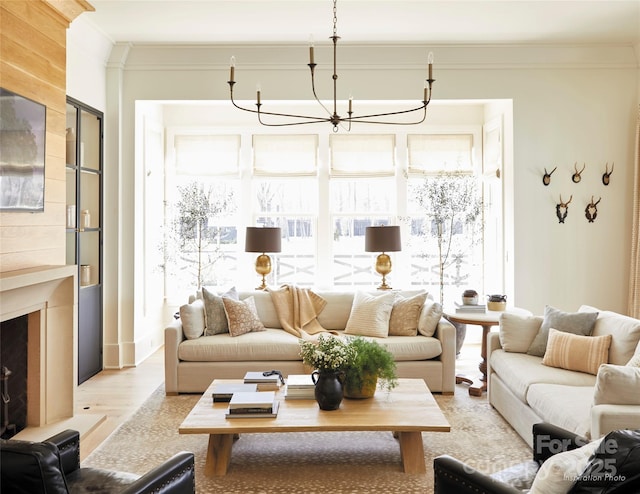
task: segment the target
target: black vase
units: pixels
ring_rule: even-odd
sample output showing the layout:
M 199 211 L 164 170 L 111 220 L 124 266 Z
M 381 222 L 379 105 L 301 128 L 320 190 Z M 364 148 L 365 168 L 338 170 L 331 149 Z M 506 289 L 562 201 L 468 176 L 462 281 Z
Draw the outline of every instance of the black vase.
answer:
M 329 411 L 338 409 L 343 398 L 343 387 L 340 378 L 340 373 L 336 371 L 314 371 L 312 374 L 312 379 L 315 385 L 315 391 L 314 389 L 315 398 L 321 410 Z

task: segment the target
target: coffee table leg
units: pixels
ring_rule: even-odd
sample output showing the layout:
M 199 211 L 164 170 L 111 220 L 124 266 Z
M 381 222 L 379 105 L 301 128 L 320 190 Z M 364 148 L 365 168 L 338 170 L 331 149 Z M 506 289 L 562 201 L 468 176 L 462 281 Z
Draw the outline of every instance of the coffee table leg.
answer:
M 222 476 L 226 474 L 231 457 L 231 452 L 234 439 L 234 434 L 211 434 L 209 437 L 204 474 L 209 477 L 216 476 Z
M 400 432 L 399 431 L 398 436 L 404 472 L 410 474 L 421 474 L 426 473 L 426 468 L 422 435 L 420 431 Z

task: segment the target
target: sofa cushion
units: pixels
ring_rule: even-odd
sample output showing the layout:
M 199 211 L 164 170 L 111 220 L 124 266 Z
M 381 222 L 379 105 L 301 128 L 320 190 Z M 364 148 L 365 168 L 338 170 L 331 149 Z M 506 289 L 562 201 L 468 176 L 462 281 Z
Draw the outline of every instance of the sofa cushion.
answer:
M 553 455 L 543 463 L 534 480 L 529 494 L 566 494 L 571 488 L 588 463 L 590 458 L 600 444 L 600 441 L 595 441 L 573 450 L 567 451 Z
M 319 314 L 317 318 L 322 327 L 329 330 L 344 330 L 350 315 L 354 297 L 354 292 L 329 292 L 318 292 L 327 302 L 325 309 Z
M 612 334 L 612 342 L 609 351 L 608 363 L 619 365 L 625 365 L 634 354 L 638 346 L 640 339 L 640 320 L 610 311 L 600 311 L 593 307 L 582 305 L 579 310 L 582 312 L 596 312 L 598 315 L 592 333 L 593 336 L 599 336 L 608 334 Z
M 589 437 L 591 426 L 590 411 L 593 398 L 593 386 L 582 386 L 551 384 L 532 384 L 528 389 L 526 402 L 531 408 L 543 421 L 548 422 L 585 437 Z
M 604 404 L 633 405 L 640 405 L 640 368 L 636 367 L 605 364 L 600 367 L 597 376 L 593 398 L 593 405 Z
M 526 353 L 537 334 L 543 321 L 543 317 L 539 316 L 524 316 L 514 313 L 506 312 L 500 317 L 499 337 L 502 348 L 507 352 Z
M 226 297 L 222 297 L 223 305 L 227 317 L 230 335 L 236 337 L 251 332 L 258 332 L 263 331 L 266 329 L 258 316 L 253 296 L 241 301 L 239 301 Z
M 548 330 L 552 327 L 557 330 L 586 336 L 591 335 L 598 313 L 586 312 L 569 313 L 557 309 L 550 306 L 546 306 L 543 321 L 539 330 L 527 352 L 528 354 L 542 357 L 545 352 L 548 336 Z
M 396 362 L 405 361 L 427 360 L 438 357 L 442 354 L 442 346 L 440 340 L 432 337 L 426 337 L 418 335 L 416 336 L 406 336 L 402 337 L 398 336 L 390 337 L 383 339 L 377 341 L 391 352 Z
M 345 334 L 354 335 L 376 337 L 388 337 L 389 321 L 391 313 L 396 296 L 395 292 L 387 292 L 380 295 L 372 295 L 362 292 L 357 292 L 354 297 L 353 304 L 350 315 L 345 328 Z
M 542 365 L 542 359 L 528 354 L 512 353 L 501 350 L 495 350 L 491 353 L 490 362 L 493 372 L 497 373 L 505 384 L 521 401 L 526 402 L 526 395 L 530 385 L 537 383 L 552 383 L 577 386 L 594 386 L 597 377 L 590 374 L 546 366 Z
M 397 296 L 393 305 L 389 322 L 389 327 L 388 332 L 389 336 L 415 336 L 418 332 L 418 324 L 422 309 L 427 297 L 427 291 L 410 297 Z
M 255 291 L 244 291 L 239 293 L 239 299 L 244 300 L 250 297 L 253 297 L 258 315 L 264 326 L 268 328 L 282 328 L 276 309 L 269 292 L 257 290 Z
M 418 323 L 418 331 L 421 335 L 429 337 L 433 336 L 442 317 L 443 313 L 443 309 L 441 304 L 432 300 L 427 299 L 422 309 Z
M 180 360 L 196 362 L 217 361 L 217 362 L 234 361 L 238 362 L 268 360 L 277 361 L 281 360 L 296 361 L 301 361 L 299 339 L 281 329 L 268 328 L 260 332 L 251 332 L 237 338 L 227 333 L 211 336 L 204 336 L 196 340 L 183 340 L 178 349 L 178 356 Z
M 207 336 L 221 333 L 225 333 L 229 331 L 227 318 L 222 300 L 222 296 L 238 300 L 238 294 L 234 286 L 220 295 L 209 291 L 206 287 L 202 287 L 202 299 L 204 300 L 205 316 L 205 323 L 206 327 L 205 332 Z
M 542 362 L 543 365 L 584 372 L 596 375 L 599 367 L 607 362 L 611 340 L 611 335 L 595 336 L 581 336 L 555 330 L 554 328 L 550 328 L 547 346 Z
M 205 332 L 205 313 L 204 302 L 200 299 L 195 299 L 192 303 L 181 306 L 179 310 L 180 317 L 182 324 L 183 333 L 187 339 L 193 339 L 198 338 Z

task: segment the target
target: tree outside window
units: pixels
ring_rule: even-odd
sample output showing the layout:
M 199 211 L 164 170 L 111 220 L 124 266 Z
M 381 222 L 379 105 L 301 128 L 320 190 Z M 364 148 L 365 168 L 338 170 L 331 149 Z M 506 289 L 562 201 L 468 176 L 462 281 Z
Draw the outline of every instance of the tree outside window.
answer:
M 444 303 L 445 285 L 462 286 L 477 278 L 473 274 L 472 252 L 481 240 L 481 219 L 482 205 L 478 191 L 477 179 L 471 175 L 452 173 L 441 173 L 436 176 L 427 178 L 413 187 L 412 195 L 416 205 L 424 217 L 414 219 L 411 226 L 413 238 L 418 240 L 414 252 L 424 258 L 435 257 L 437 264 L 436 272 L 439 286 L 440 304 Z
M 215 285 L 219 283 L 214 267 L 225 255 L 224 244 L 237 244 L 237 230 L 235 226 L 225 226 L 220 223 L 221 218 L 235 212 L 234 193 L 223 186 L 206 185 L 201 182 L 193 181 L 177 187 L 179 199 L 171 206 L 172 214 L 169 222 L 164 246 L 166 265 L 183 282 L 192 284 L 195 280 L 198 290 L 204 285 Z

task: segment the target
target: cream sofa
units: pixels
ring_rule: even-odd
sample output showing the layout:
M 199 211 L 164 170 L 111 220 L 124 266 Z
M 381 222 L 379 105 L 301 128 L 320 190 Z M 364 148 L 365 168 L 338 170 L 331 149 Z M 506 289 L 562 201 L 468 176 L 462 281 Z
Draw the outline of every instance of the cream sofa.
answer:
M 583 305 L 576 314 L 590 314 L 595 319 L 589 336 L 611 341 L 604 357 L 606 364 L 588 363 L 593 354 L 578 346 L 562 348 L 558 342 L 572 341 L 576 344 L 598 343 L 593 339 L 587 341 L 584 336 L 576 338 L 551 331 L 543 357 L 528 354 L 548 315 L 546 308 L 544 316 L 524 317 L 506 313 L 502 315 L 499 332 L 489 333 L 487 341 L 488 395 L 490 403 L 531 446 L 532 424 L 547 422 L 588 438 L 596 439 L 613 430 L 627 428 L 640 428 L 640 320 Z M 570 369 L 593 364 L 594 369 L 592 373 Z M 563 351 L 566 362 L 550 361 L 557 356 Z M 560 366 L 545 365 L 542 360 Z M 548 345 L 554 337 L 553 348 Z
M 279 370 L 285 375 L 307 373 L 300 356 L 299 338 L 283 330 L 270 294 L 265 291 L 239 292 L 239 300 L 253 297 L 258 315 L 267 330 L 247 333 L 235 337 L 225 333 L 189 339 L 185 337 L 181 319 L 176 319 L 165 328 L 165 388 L 168 395 L 182 393 L 202 393 L 214 378 L 241 379 L 247 371 Z M 419 332 L 416 336 L 390 336 L 376 339 L 392 352 L 396 360 L 398 376 L 402 378 L 423 378 L 432 392 L 453 393 L 455 384 L 455 328 L 443 318 L 436 316 L 433 336 L 425 336 Z M 353 292 L 313 291 L 328 303 L 316 318 L 325 329 L 343 333 L 350 315 L 354 296 Z M 418 292 L 397 292 L 400 296 L 409 297 Z

